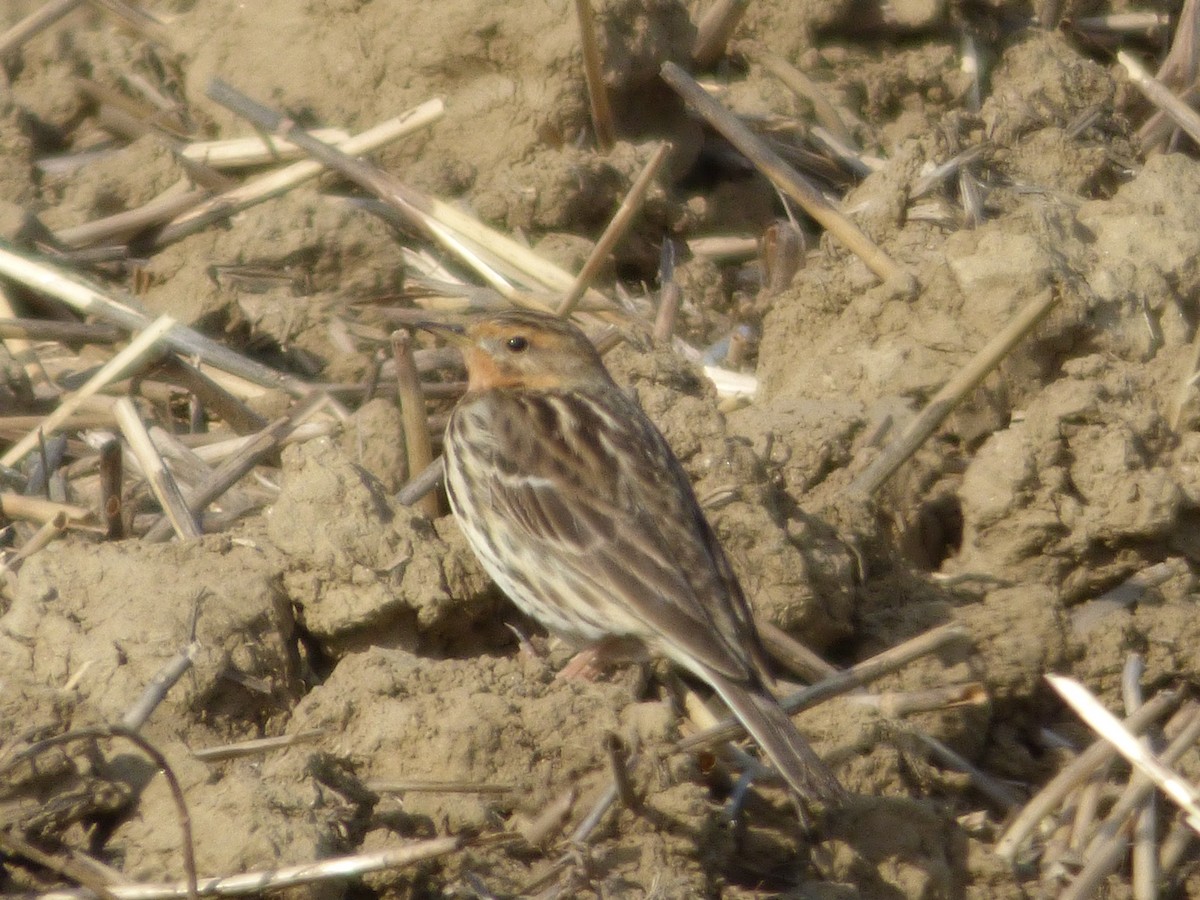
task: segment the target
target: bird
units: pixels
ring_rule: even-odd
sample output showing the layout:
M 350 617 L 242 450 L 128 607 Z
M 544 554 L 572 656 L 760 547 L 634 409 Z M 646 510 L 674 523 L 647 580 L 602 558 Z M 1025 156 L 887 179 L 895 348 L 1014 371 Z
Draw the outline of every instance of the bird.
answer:
M 577 646 L 600 648 L 614 656 L 643 655 L 664 657 L 712 687 L 747 730 L 799 798 L 831 806 L 843 805 L 846 791 L 799 732 L 770 691 L 767 656 L 742 587 L 696 497 L 691 482 L 663 435 L 633 398 L 615 382 L 584 332 L 564 319 L 544 313 L 515 309 L 478 316 L 463 326 L 426 322 L 421 326 L 462 349 L 468 376 L 467 390 L 450 415 L 443 441 L 444 482 L 452 512 L 484 569 L 516 606 L 552 633 Z

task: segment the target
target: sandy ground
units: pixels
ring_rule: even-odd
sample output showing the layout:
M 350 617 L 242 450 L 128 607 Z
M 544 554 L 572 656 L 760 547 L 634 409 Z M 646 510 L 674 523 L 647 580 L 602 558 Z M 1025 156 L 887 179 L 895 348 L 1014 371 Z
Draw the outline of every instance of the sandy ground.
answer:
M 270 504 L 199 540 L 159 545 L 71 536 L 30 558 L 0 598 L 0 762 L 36 738 L 119 719 L 186 640 L 198 604 L 196 663 L 142 730 L 170 760 L 187 798 L 200 874 L 229 874 L 396 846 L 404 840 L 525 828 L 570 793 L 575 802 L 535 843 L 479 844 L 425 863 L 305 890 L 323 896 L 458 896 L 1001 898 L 1056 895 L 1078 863 L 1042 864 L 1048 828 L 1009 866 L 993 850 L 1012 809 L 931 754 L 913 732 L 935 736 L 1023 800 L 1063 766 L 1089 734 L 1041 680 L 1050 670 L 1079 677 L 1116 710 L 1127 655 L 1142 654 L 1146 695 L 1195 682 L 1200 671 L 1196 581 L 1200 456 L 1193 371 L 1200 282 L 1200 170 L 1191 150 L 1142 158 L 1133 134 L 1149 113 L 1100 42 L 1076 31 L 1031 29 L 1021 3 L 967 9 L 913 0 L 892 4 L 753 2 L 736 36 L 803 69 L 837 106 L 877 171 L 831 180 L 860 226 L 915 277 L 919 290 L 881 283 L 836 241 L 810 233 L 803 267 L 789 287 L 765 289 L 759 264 L 681 256 L 680 336 L 704 348 L 746 323 L 757 337 L 743 367 L 761 382 L 752 404 L 724 405 L 695 366 L 669 351 L 625 344 L 608 361 L 667 434 L 694 481 L 760 615 L 844 667 L 944 623 L 961 623 L 971 639 L 878 682 L 877 690 L 909 692 L 977 681 L 984 702 L 894 720 L 843 698 L 797 717 L 856 800 L 804 830 L 780 789 L 761 781 L 731 822 L 729 770 L 713 755 L 673 755 L 632 768 L 642 808 L 610 811 L 586 848 L 566 841 L 608 783 L 606 735 L 614 733 L 646 759 L 665 752 L 687 729 L 678 681 L 663 668 L 617 671 L 593 684 L 553 680 L 568 651 L 547 642 L 489 584 L 450 518 L 428 519 L 392 499 L 407 477 L 391 401 L 353 402 L 345 428 L 282 452 Z M 171 120 L 194 139 L 249 134 L 249 128 L 203 95 L 214 75 L 310 124 L 359 130 L 435 96 L 446 100 L 443 120 L 377 156 L 407 183 L 459 204 L 574 271 L 659 139 L 675 145 L 666 171 L 600 284 L 622 283 L 638 303 L 655 280 L 663 237 L 761 236 L 784 212 L 771 186 L 692 117 L 657 76 L 664 60 L 688 65 L 695 10 L 672 0 L 612 0 L 597 7 L 619 144 L 607 154 L 594 151 L 573 14 L 560 3 L 164 0 L 147 6 L 169 22 L 169 48 L 81 11 L 8 59 L 0 102 L 0 221 L 11 238 L 28 212 L 55 230 L 143 204 L 185 175 L 163 138 L 146 136 L 71 172 L 45 172 L 34 161 L 106 140 L 79 78 L 134 96 L 139 78 L 178 104 Z M 406 235 L 345 198 L 353 189 L 327 177 L 106 275 L 163 311 L 304 378 L 365 382 L 404 286 Z M 177 812 L 163 778 L 126 743 L 51 752 L 0 784 L 0 825 L 52 853 L 87 851 L 135 881 L 182 878 Z M 854 495 L 850 484 L 941 388 L 1030 302 L 1054 298 L 1050 313 L 871 500 Z M 814 109 L 740 52 L 712 71 L 720 100 L 784 146 L 798 143 Z M 965 222 L 958 179 L 918 190 L 931 168 L 969 147 L 981 147 L 968 176 L 985 199 L 981 224 Z M 218 762 L 196 760 L 193 749 L 278 734 L 307 736 L 289 749 Z M 0 890 L 30 891 L 61 882 L 0 844 Z M 978 108 L 960 61 L 963 33 L 978 45 L 987 75 Z M 1097 608 L 1094 599 L 1139 574 L 1146 582 L 1123 608 Z M 3 355 L 0 405 L 19 406 L 18 367 Z M 1167 879 L 1165 896 L 1200 895 L 1186 862 Z M 465 782 L 476 791 L 386 790 L 386 782 Z M 1107 897 L 1131 897 L 1125 866 L 1106 881 Z M 31 294 L 13 292 L 25 315 L 55 315 Z M 40 4 L 6 4 L 0 28 Z M 273 416 L 283 398 L 266 394 L 254 404 Z M 352 323 L 352 351 L 332 323 Z M 253 268 L 271 280 L 223 277 Z M 534 639 L 521 651 L 510 625 Z

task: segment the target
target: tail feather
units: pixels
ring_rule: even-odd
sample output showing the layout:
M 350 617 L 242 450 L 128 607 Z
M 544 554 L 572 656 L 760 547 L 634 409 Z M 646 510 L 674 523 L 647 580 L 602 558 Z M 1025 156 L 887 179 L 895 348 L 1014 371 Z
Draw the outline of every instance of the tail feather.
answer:
M 799 732 L 789 717 L 764 687 L 756 691 L 746 686 L 709 673 L 706 678 L 744 726 L 787 782 L 801 797 L 834 806 L 842 805 L 849 797 L 834 775 Z

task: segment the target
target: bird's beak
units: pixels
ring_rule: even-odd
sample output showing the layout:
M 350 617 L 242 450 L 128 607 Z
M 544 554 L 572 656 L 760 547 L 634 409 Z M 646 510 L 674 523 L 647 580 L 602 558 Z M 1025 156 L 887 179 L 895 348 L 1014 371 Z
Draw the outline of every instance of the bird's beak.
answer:
M 428 332 L 442 338 L 453 346 L 466 347 L 471 343 L 465 332 L 464 326 L 447 324 L 429 321 L 414 322 L 415 327 Z

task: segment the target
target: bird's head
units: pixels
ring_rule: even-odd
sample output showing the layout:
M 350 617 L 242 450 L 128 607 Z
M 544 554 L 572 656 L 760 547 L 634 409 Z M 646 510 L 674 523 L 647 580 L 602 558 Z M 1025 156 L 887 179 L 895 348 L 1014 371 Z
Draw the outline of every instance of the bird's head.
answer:
M 480 317 L 461 327 L 429 323 L 420 327 L 441 336 L 462 349 L 469 377 L 468 391 L 474 392 L 498 388 L 522 388 L 534 390 L 569 390 L 610 383 L 610 378 L 597 351 L 582 331 L 563 319 L 544 314 L 525 311 L 510 311 Z

